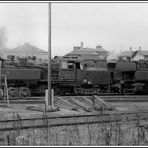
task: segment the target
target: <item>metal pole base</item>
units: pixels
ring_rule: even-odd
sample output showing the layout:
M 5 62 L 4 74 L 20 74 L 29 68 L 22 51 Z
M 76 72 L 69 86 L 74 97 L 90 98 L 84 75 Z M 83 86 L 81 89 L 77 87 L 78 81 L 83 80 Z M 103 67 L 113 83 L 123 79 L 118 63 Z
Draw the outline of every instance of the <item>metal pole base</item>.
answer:
M 26 108 L 26 109 L 31 110 L 45 112 L 53 112 L 60 111 L 60 108 L 56 106 L 52 106 L 40 104 L 41 105 L 31 105 L 27 107 Z

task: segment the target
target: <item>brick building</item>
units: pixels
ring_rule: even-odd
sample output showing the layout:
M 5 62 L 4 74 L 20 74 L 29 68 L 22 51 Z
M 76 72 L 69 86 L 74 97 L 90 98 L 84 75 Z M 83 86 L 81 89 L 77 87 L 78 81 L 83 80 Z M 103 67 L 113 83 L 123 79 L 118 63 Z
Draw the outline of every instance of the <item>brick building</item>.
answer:
M 74 50 L 64 56 L 75 56 L 80 57 L 86 60 L 92 59 L 101 60 L 106 60 L 108 55 L 108 51 L 102 48 L 103 47 L 99 45 L 97 46 L 95 47 L 97 48 L 91 48 L 85 47 L 84 49 L 83 44 L 83 42 L 81 42 L 81 46 L 74 47 L 73 49 Z

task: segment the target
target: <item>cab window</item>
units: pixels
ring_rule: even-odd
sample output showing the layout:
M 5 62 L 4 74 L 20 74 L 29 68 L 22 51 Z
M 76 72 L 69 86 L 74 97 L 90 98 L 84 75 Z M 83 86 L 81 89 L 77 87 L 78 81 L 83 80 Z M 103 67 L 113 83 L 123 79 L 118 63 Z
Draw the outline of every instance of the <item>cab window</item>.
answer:
M 68 61 L 68 69 L 74 69 L 74 62 L 72 61 Z
M 68 65 L 66 61 L 62 61 L 62 69 L 68 69 Z

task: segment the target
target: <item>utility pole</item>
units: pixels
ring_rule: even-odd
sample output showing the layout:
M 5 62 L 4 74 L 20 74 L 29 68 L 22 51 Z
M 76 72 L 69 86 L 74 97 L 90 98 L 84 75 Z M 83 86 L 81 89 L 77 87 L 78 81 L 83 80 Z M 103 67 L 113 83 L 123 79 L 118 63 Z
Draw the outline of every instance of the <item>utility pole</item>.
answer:
M 49 25 L 48 40 L 49 40 L 48 43 L 49 41 L 48 46 L 48 105 L 50 106 L 54 105 L 52 104 L 53 100 L 52 102 L 51 91 L 51 2 L 49 2 L 49 10 L 48 8 L 49 12 Z

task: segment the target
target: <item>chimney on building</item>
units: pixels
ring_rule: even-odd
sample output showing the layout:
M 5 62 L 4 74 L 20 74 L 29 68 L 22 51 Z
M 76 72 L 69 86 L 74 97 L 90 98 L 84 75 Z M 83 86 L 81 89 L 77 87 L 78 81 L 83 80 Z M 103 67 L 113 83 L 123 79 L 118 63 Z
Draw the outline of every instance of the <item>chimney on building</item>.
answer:
M 141 49 L 141 47 L 139 47 L 139 52 Z
M 76 46 L 75 46 L 74 45 L 73 50 L 78 50 L 82 47 Z
M 81 49 L 83 49 L 83 42 L 81 42 Z
M 102 48 L 102 46 L 101 45 L 97 45 L 96 48 Z
M 132 52 L 132 47 L 130 47 L 130 51 Z

